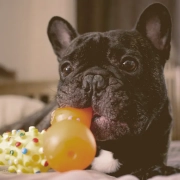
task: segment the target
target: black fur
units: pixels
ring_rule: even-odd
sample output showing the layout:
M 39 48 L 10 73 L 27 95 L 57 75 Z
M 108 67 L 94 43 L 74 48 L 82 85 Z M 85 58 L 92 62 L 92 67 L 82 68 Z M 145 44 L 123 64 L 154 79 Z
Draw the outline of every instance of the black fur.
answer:
M 57 94 L 57 102 L 59 107 L 70 106 L 80 108 L 92 107 L 94 115 L 92 122 L 91 129 L 96 139 L 99 148 L 113 152 L 114 158 L 118 159 L 122 164 L 121 168 L 117 171 L 109 174 L 117 177 L 126 174 L 132 174 L 142 179 L 146 179 L 156 175 L 168 175 L 180 172 L 180 170 L 175 168 L 166 166 L 167 154 L 169 143 L 169 136 L 171 128 L 172 119 L 170 114 L 168 98 L 164 79 L 163 70 L 166 61 L 169 57 L 170 51 L 171 29 L 171 19 L 168 10 L 162 5 L 157 3 L 150 6 L 143 12 L 138 21 L 135 29 L 128 31 L 117 30 L 105 32 L 87 33 L 80 36 L 67 21 L 59 17 L 52 18 L 48 27 L 48 36 L 59 61 L 59 67 L 60 79 Z M 43 125 L 34 120 L 34 122 L 40 130 L 49 127 L 49 121 Z

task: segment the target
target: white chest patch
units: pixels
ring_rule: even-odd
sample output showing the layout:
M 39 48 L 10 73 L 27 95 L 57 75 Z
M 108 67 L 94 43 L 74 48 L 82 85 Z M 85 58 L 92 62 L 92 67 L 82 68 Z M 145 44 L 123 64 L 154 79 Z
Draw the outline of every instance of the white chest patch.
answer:
M 119 169 L 122 164 L 116 159 L 113 158 L 113 153 L 109 151 L 103 150 L 101 150 L 100 153 L 100 155 L 94 159 L 91 165 L 91 169 L 96 170 L 100 172 L 107 173 L 111 173 L 115 172 Z

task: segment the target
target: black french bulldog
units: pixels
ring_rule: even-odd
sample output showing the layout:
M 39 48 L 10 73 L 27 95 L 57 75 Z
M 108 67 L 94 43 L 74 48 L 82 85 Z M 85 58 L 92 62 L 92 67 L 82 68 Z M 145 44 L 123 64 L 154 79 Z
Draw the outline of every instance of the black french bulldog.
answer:
M 168 11 L 163 5 L 157 3 L 150 6 L 143 12 L 138 21 L 135 29 L 128 31 L 116 30 L 105 32 L 96 32 L 79 35 L 67 21 L 59 17 L 53 17 L 50 21 L 48 27 L 48 36 L 59 62 L 59 67 L 60 79 L 57 94 L 57 103 L 59 107 L 70 106 L 80 108 L 93 107 L 93 116 L 91 129 L 97 141 L 98 149 L 95 159 L 89 168 L 103 172 L 116 177 L 127 174 L 132 174 L 143 180 L 144 180 L 156 175 L 168 175 L 176 173 L 180 173 L 180 170 L 173 167 L 166 166 L 167 154 L 169 143 L 169 137 L 171 128 L 172 118 L 170 114 L 169 105 L 163 72 L 164 65 L 170 54 L 171 26 L 171 18 Z M 53 103 L 31 121 L 21 126 L 26 129 L 30 125 L 38 124 L 39 129 L 43 129 L 49 127 L 49 120 L 41 121 L 43 116 L 42 113 L 46 114 L 56 105 Z

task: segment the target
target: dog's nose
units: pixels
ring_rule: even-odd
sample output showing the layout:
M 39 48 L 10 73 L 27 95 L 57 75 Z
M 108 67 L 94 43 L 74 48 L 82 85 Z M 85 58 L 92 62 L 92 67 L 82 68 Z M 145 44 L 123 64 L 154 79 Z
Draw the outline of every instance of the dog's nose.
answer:
M 99 92 L 105 88 L 106 88 L 107 84 L 104 78 L 100 75 L 86 75 L 83 80 L 83 88 L 86 92 L 90 92 L 89 93 L 93 91 L 98 93 Z

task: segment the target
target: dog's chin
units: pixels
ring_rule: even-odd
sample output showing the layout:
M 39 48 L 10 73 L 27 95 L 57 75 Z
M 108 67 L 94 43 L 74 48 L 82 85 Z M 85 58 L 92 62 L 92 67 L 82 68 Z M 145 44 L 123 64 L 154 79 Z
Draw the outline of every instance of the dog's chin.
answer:
M 115 140 L 127 135 L 130 134 L 130 130 L 127 123 L 125 122 L 118 121 L 112 120 L 114 121 L 107 119 L 107 118 L 103 116 L 101 116 L 93 118 L 91 125 L 91 130 L 94 135 L 95 139 L 98 141 Z

